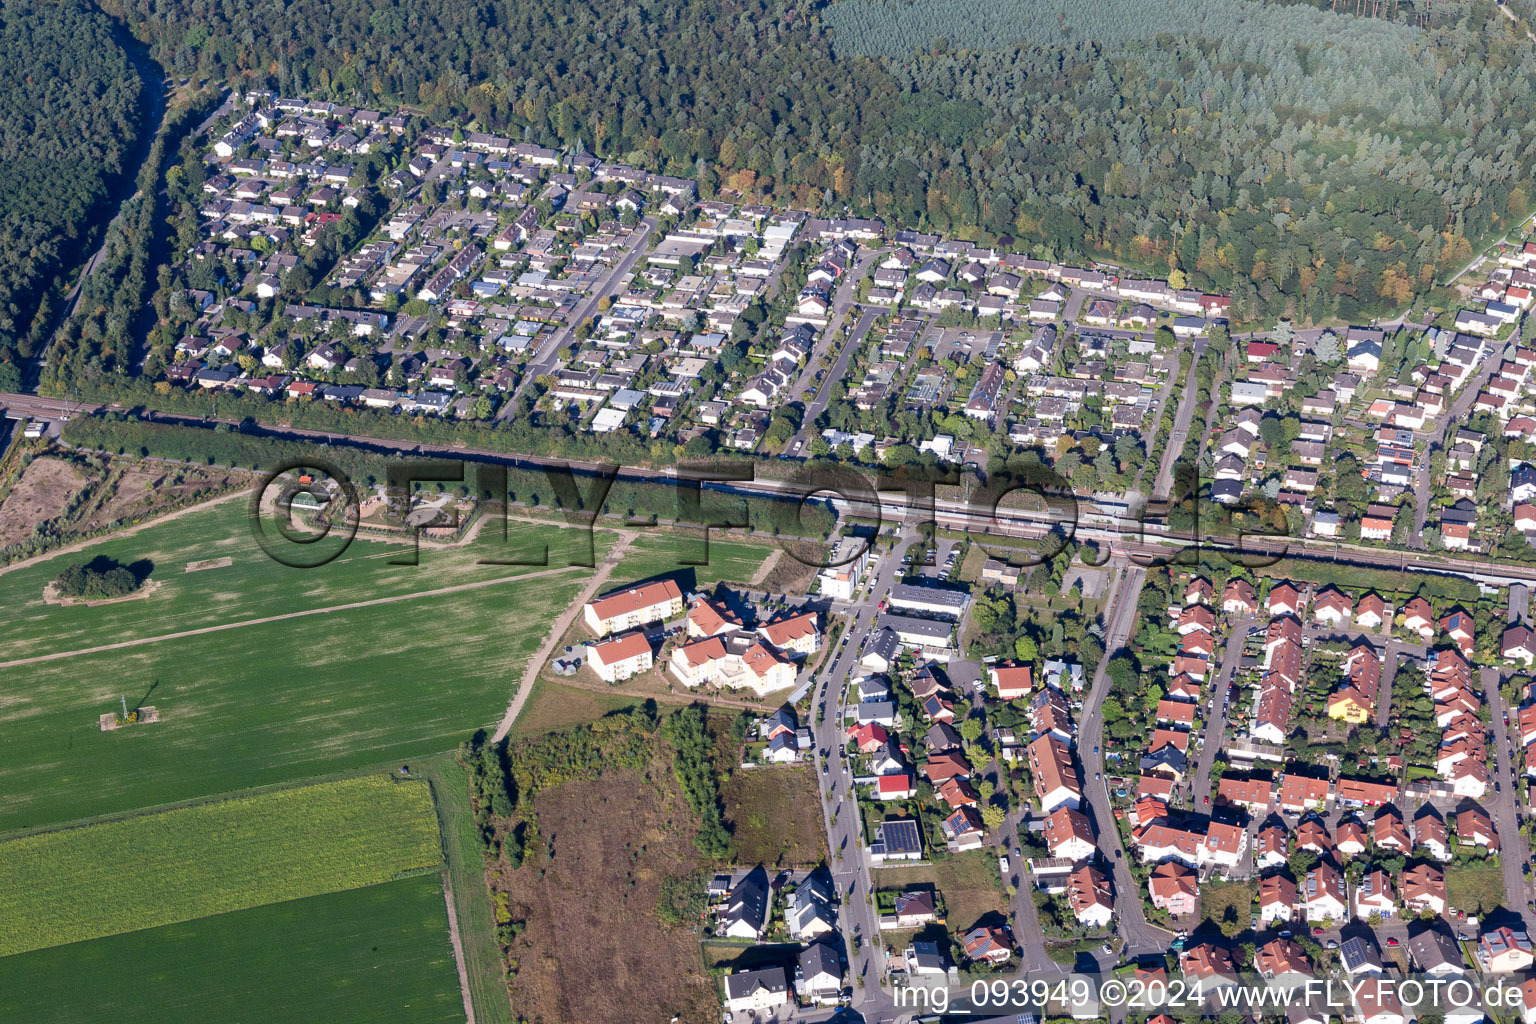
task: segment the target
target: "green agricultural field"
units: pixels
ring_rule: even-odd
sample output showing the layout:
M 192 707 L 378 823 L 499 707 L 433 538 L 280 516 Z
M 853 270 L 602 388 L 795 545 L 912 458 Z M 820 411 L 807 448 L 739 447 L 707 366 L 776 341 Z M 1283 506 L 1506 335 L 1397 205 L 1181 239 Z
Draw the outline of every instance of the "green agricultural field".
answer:
M 432 874 L 8 957 L 0 958 L 0 1020 L 44 1024 L 71 1024 L 97 1020 L 131 1024 L 461 1024 L 466 1019 L 455 970 L 440 879 Z M 121 892 L 102 902 L 122 902 Z
M 698 560 L 704 558 L 704 545 L 697 537 L 680 534 L 659 534 L 637 537 L 612 574 L 611 581 L 615 587 L 654 576 L 671 574 L 692 575 L 694 587 L 705 588 L 721 581 L 744 584 L 751 582 L 762 567 L 778 549 L 772 542 L 754 543 L 724 539 L 712 533 L 708 548 L 708 565 L 683 566 L 682 559 Z
M 451 885 L 471 997 L 477 1024 L 513 1024 L 501 951 L 497 940 L 493 905 L 487 891 L 481 839 L 475 822 L 469 795 L 467 773 L 452 754 L 444 752 L 412 765 L 413 772 L 426 776 L 432 784 L 446 858 L 446 867 Z
M 424 782 L 398 782 L 376 775 L 187 806 L 164 812 L 26 837 L 0 844 L 0 919 L 8 924 L 0 934 L 0 956 L 190 920 L 261 905 L 376 884 L 442 863 L 442 848 L 430 790 Z
M 586 570 L 568 569 L 534 579 L 281 621 L 38 663 L 4 672 L 8 682 L 0 696 L 0 830 L 34 827 L 393 762 L 455 748 L 474 729 L 497 722 L 555 616 L 578 596 Z M 97 717 L 120 707 L 119 698 L 159 708 L 160 722 L 101 732 Z M 424 568 L 409 570 L 429 585 L 447 582 L 430 569 L 430 552 L 423 552 Z M 172 630 L 177 624 L 164 621 L 156 632 Z
M 7 628 L 0 640 L 0 663 L 228 623 L 558 569 L 588 554 L 588 535 L 584 530 L 509 520 L 504 541 L 499 522 L 487 522 L 472 542 L 456 548 L 421 548 L 418 566 L 390 564 L 410 552 L 407 545 L 370 539 L 363 533 L 336 560 L 314 569 L 294 569 L 269 558 L 252 538 L 245 499 L 239 498 L 131 534 L 105 538 L 79 552 L 57 555 L 37 564 L 0 573 L 0 606 L 7 610 Z M 100 556 L 128 565 L 148 563 L 152 568 L 148 596 L 91 607 L 49 605 L 43 599 L 43 589 L 66 567 Z M 478 564 L 482 558 L 540 558 L 548 545 L 548 566 Z M 612 533 L 592 533 L 597 561 L 612 543 Z M 229 564 L 187 571 L 188 564 L 220 562 L 228 558 Z

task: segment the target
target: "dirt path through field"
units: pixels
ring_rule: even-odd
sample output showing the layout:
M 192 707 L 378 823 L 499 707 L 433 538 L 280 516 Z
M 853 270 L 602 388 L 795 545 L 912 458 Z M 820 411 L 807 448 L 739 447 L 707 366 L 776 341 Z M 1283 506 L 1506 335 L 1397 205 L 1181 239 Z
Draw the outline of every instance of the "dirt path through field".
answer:
M 1 669 L 133 647 L 269 623 L 401 602 L 540 578 L 585 568 L 581 566 L 567 566 L 558 568 L 404 594 L 244 620 L 71 651 L 54 653 L 1 662 Z
M 518 688 L 494 734 L 493 741 L 498 742 L 504 739 L 531 694 L 542 667 L 553 655 L 555 648 L 571 625 L 579 611 L 601 588 L 638 534 L 634 531 L 619 531 L 619 540 L 609 552 L 578 596 L 560 615 L 552 625 L 544 643 L 526 667 Z
M 749 582 L 750 586 L 757 588 L 762 586 L 777 565 L 784 553 L 784 549 L 776 547 L 767 557 Z
M 445 870 L 442 875 L 443 887 L 450 933 L 451 944 L 454 952 L 467 1024 L 476 1024 L 465 957 L 456 912 L 452 887 L 449 872 Z

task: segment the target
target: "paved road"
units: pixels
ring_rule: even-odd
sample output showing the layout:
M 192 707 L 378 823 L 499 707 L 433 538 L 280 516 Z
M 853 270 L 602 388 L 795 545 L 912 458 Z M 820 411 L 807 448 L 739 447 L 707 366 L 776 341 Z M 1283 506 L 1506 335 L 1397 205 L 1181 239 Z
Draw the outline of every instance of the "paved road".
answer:
M 816 395 L 806 407 L 801 428 L 796 440 L 808 444 L 810 438 L 817 433 L 815 425 L 817 419 L 829 404 L 832 382 L 843 379 L 852 358 L 860 350 L 869 331 L 884 311 L 878 308 L 871 307 L 865 309 L 853 328 L 835 363 L 822 382 Z M 806 374 L 802 376 L 802 389 L 812 377 L 812 361 L 807 361 Z
M 1200 813 L 1208 813 L 1207 799 L 1210 795 L 1211 771 L 1217 754 L 1224 749 L 1228 717 L 1227 696 L 1236 670 L 1241 660 L 1244 643 L 1250 628 L 1259 623 L 1258 619 L 1242 618 L 1235 621 L 1222 651 L 1220 666 L 1211 686 L 1211 711 L 1207 714 L 1203 738 L 1191 791 L 1191 808 Z
M 1087 291 L 1080 288 L 1070 289 L 1066 305 L 1062 313 L 1061 320 L 1064 327 L 1070 329 L 1076 321 L 1082 307 L 1090 295 Z
M 595 313 L 602 298 L 612 293 L 616 282 L 621 283 L 645 250 L 650 233 L 658 227 L 657 217 L 645 216 L 626 241 L 626 253 L 598 282 L 587 297 L 575 308 L 562 327 L 551 335 L 530 360 L 512 398 L 519 397 L 538 376 L 552 371 L 558 363 L 560 350 L 569 343 L 575 328 Z M 518 404 L 510 399 L 504 402 L 496 417 L 500 422 L 509 419 Z
M 1383 730 L 1388 727 L 1391 710 L 1392 692 L 1397 672 L 1404 660 L 1420 661 L 1425 653 L 1424 645 L 1410 644 L 1395 638 L 1387 640 L 1383 657 L 1382 685 L 1378 695 L 1376 711 L 1376 725 Z M 1381 641 L 1377 634 L 1366 634 L 1374 646 Z
M 853 935 L 861 937 L 860 950 L 849 958 L 854 1005 L 869 1019 L 892 1015 L 896 1006 L 880 985 L 886 971 L 877 914 L 869 898 L 873 881 L 860 826 L 849 766 L 840 753 L 846 744 L 843 710 L 848 682 L 856 671 L 865 638 L 877 613 L 878 605 L 900 573 L 900 551 L 918 535 L 913 531 L 903 531 L 894 550 L 880 559 L 867 593 L 851 606 L 841 646 L 823 669 L 813 692 L 813 707 L 826 709 L 813 727 L 818 761 L 827 766 L 827 773 L 819 775 L 834 883 L 844 900 L 838 923 L 851 952 Z M 831 757 L 822 759 L 820 751 L 827 750 Z
M 1508 908 L 1528 921 L 1527 911 L 1531 909 L 1532 887 L 1523 871 L 1530 861 L 1525 837 L 1519 831 L 1519 786 L 1509 754 L 1511 747 L 1510 730 L 1503 722 L 1507 709 L 1499 689 L 1503 678 L 1499 669 L 1485 667 L 1480 670 L 1480 680 L 1491 714 L 1495 769 L 1493 776 L 1496 788 L 1485 795 L 1482 803 L 1489 813 L 1502 846 L 1501 859 Z
M 1198 392 L 1196 380 L 1196 370 L 1207 343 L 1204 338 L 1196 340 L 1193 349 L 1193 356 L 1176 413 L 1175 421 L 1165 448 L 1153 489 L 1153 500 L 1165 501 L 1169 499 L 1172 489 L 1175 465 L 1182 451 L 1191 423 Z
M 194 135 L 204 135 L 216 120 L 228 113 L 236 107 L 239 98 L 234 91 L 226 91 L 222 103 L 200 123 L 193 132 Z
M 1170 354 L 1172 365 L 1153 403 L 1153 407 L 1148 414 L 1148 421 L 1152 429 L 1159 423 L 1168 402 L 1172 397 L 1178 384 L 1176 370 L 1179 355 L 1185 347 L 1181 341 Z M 1144 463 L 1137 472 L 1135 479 L 1126 496 L 1127 505 L 1134 506 L 1141 503 L 1142 494 L 1139 489 L 1148 466 Z M 1167 454 L 1165 450 L 1163 462 L 1167 461 Z M 1161 472 L 1161 463 L 1157 471 Z
M 1468 411 L 1496 369 L 1498 362 L 1491 354 L 1484 360 L 1485 366 L 1466 384 L 1426 439 L 1424 454 L 1413 475 L 1416 502 L 1414 530 L 1408 540 L 1408 547 L 1417 550 L 1424 550 L 1423 533 L 1427 518 L 1432 484 L 1429 473 L 1431 454 L 1436 450 L 1443 447 L 1449 426 L 1453 423 L 1464 424 Z M 1507 343 L 1519 345 L 1520 333 L 1517 328 Z M 1488 341 L 1493 352 L 1501 351 L 1503 343 Z
M 1139 888 L 1131 874 L 1103 779 L 1103 721 L 1101 707 L 1109 688 L 1107 661 L 1127 643 L 1146 571 L 1138 566 L 1129 566 L 1112 585 L 1106 603 L 1107 612 L 1105 656 L 1095 672 L 1079 730 L 1078 751 L 1085 773 L 1083 785 L 1087 801 L 1083 811 L 1093 825 L 1099 850 L 1113 870 L 1116 924 L 1126 944 L 1123 955 L 1127 957 L 1166 951 L 1170 934 L 1146 921 Z

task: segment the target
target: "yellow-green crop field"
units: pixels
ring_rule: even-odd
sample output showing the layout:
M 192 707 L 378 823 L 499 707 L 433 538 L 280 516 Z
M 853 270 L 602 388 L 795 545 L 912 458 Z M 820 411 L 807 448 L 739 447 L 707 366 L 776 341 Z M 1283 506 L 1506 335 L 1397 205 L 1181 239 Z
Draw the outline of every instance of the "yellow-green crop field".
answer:
M 0 844 L 0 956 L 148 928 L 284 901 L 379 883 L 440 864 L 442 855 L 437 822 L 428 785 L 373 776 L 325 783 L 188 806 L 158 813 L 21 838 Z

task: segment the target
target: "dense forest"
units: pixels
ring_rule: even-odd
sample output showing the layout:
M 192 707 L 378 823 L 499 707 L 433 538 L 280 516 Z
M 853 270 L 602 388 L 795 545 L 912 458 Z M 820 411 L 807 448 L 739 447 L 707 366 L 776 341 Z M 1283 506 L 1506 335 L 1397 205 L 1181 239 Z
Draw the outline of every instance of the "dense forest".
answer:
M 812 207 L 830 203 L 913 225 L 995 239 L 1022 238 L 1060 259 L 1107 258 L 1147 272 L 1177 272 L 1195 287 L 1233 291 L 1238 319 L 1277 315 L 1351 320 L 1410 302 L 1528 212 L 1536 131 L 1519 114 L 1531 106 L 1536 55 L 1523 26 L 1482 0 L 1317 0 L 1311 2 L 1091 0 L 1061 8 L 1014 0 L 851 0 L 821 5 L 768 0 L 547 4 L 541 0 L 297 1 L 273 18 L 254 0 L 126 0 L 121 10 L 167 68 L 359 103 L 412 102 L 429 112 L 701 178 L 707 193 L 725 187 Z
M 113 32 L 113 20 L 98 10 L 37 0 L 8 0 L 0 9 L 0 60 L 6 73 L 0 87 L 0 239 L 0 386 L 15 388 L 19 356 L 29 355 L 40 339 L 34 336 L 54 315 L 43 296 L 56 274 L 84 255 L 84 247 L 96 238 L 111 184 L 126 170 L 124 163 L 136 144 L 146 88 Z

